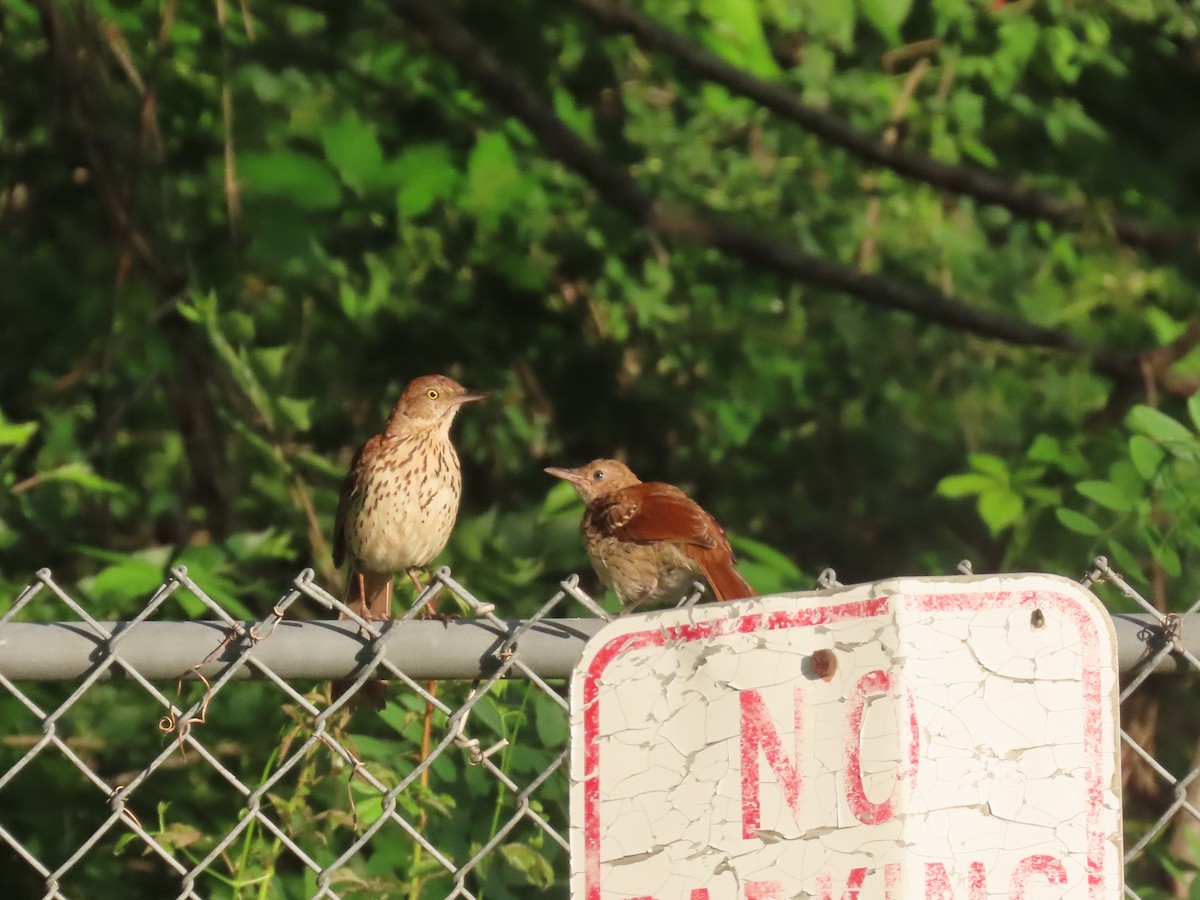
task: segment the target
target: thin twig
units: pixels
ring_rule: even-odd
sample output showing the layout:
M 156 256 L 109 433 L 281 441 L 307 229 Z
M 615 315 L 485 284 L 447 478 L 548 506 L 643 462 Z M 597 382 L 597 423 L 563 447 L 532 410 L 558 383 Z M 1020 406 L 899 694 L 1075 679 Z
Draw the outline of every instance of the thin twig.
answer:
M 932 65 L 927 57 L 921 57 L 909 73 L 891 108 L 888 126 L 884 129 L 883 142 L 894 147 L 899 141 L 902 124 L 918 87 Z M 861 271 L 870 271 L 875 267 L 876 247 L 881 214 L 881 199 L 878 195 L 878 176 L 873 172 L 864 177 L 865 186 L 871 195 L 866 213 L 866 233 L 860 246 L 858 264 Z
M 1072 333 L 1031 323 L 997 311 L 977 308 L 925 284 L 903 282 L 866 273 L 830 260 L 811 256 L 795 245 L 764 237 L 761 230 L 744 228 L 706 210 L 695 211 L 660 201 L 642 188 L 625 170 L 608 162 L 601 153 L 564 124 L 528 84 L 500 63 L 496 57 L 439 4 L 417 0 L 389 0 L 394 11 L 424 34 L 432 47 L 447 58 L 497 106 L 520 121 L 534 135 L 546 153 L 586 179 L 604 201 L 637 223 L 659 234 L 692 240 L 784 278 L 846 293 L 876 308 L 902 311 L 949 328 L 1019 345 L 1061 350 L 1084 355 L 1098 373 L 1123 381 L 1137 378 L 1137 355 L 1093 347 Z
M 225 0 L 215 0 L 217 20 L 220 37 L 221 82 L 221 104 L 224 150 L 224 178 L 223 183 L 231 235 L 236 236 L 241 211 L 240 192 L 237 176 L 236 157 L 233 132 L 234 120 L 231 81 L 231 71 L 229 45 L 227 31 L 227 9 Z
M 1087 201 L 1069 201 L 976 168 L 941 162 L 923 154 L 891 145 L 830 112 L 805 104 L 789 87 L 754 76 L 634 8 L 616 0 L 575 0 L 577 6 L 607 28 L 631 35 L 644 49 L 661 51 L 686 64 L 703 77 L 753 101 L 868 162 L 887 167 L 901 175 L 986 203 L 1000 206 L 1023 218 L 1045 219 L 1064 229 L 1083 228 L 1095 214 Z M 1161 258 L 1182 251 L 1195 253 L 1200 247 L 1200 236 L 1194 230 L 1154 224 L 1114 214 L 1109 221 L 1117 240 Z

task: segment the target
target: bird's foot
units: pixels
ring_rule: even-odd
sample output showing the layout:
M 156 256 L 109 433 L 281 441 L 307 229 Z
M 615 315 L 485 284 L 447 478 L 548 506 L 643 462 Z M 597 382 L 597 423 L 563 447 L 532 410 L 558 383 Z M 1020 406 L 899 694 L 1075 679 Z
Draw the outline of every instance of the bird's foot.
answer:
M 444 626 L 448 626 L 451 621 L 455 621 L 461 618 L 460 614 L 456 612 L 445 613 L 437 611 L 432 604 L 428 604 L 423 610 L 420 617 L 429 620 L 434 620 L 442 622 Z

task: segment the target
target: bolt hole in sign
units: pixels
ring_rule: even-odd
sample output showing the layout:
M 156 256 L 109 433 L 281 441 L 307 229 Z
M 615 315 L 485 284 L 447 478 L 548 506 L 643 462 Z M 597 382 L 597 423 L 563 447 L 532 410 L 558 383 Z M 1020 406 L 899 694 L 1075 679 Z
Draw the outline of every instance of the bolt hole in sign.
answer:
M 629 616 L 610 623 L 589 642 L 571 685 L 571 817 L 572 895 L 575 900 L 869 900 L 1110 899 L 1122 897 L 1115 637 L 1110 621 L 1095 596 L 1069 580 L 1047 575 L 1023 575 L 902 580 Z

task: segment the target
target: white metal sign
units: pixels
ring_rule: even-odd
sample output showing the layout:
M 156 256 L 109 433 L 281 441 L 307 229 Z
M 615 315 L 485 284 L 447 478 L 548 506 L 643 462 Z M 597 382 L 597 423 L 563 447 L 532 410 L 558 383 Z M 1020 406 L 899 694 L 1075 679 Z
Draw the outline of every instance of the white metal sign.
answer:
M 606 626 L 588 645 L 572 682 L 571 837 L 574 900 L 851 900 L 923 898 L 927 900 L 1114 900 L 1122 895 L 1115 640 L 1110 620 L 1094 596 L 1070 580 L 1040 574 L 1016 576 L 910 579 L 625 617 Z

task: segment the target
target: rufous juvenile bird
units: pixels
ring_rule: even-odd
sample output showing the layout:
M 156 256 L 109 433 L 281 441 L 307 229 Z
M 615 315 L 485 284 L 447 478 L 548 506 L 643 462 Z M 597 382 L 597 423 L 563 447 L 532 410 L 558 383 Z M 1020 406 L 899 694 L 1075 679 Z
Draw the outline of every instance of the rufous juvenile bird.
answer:
M 726 533 L 714 518 L 678 488 L 666 483 L 640 481 L 628 467 L 615 460 L 599 459 L 575 469 L 545 468 L 546 473 L 570 482 L 586 504 L 581 526 L 588 555 L 602 581 L 615 591 L 627 611 L 647 601 L 672 601 L 682 599 L 699 573 L 707 580 L 716 599 L 723 601 L 755 596 L 753 588 L 739 575 Z
M 333 534 L 333 558 L 336 566 L 348 559 L 349 567 L 344 603 L 366 620 L 390 619 L 394 574 L 406 571 L 420 592 L 417 570 L 431 562 L 445 548 L 458 515 L 461 493 L 461 464 L 450 437 L 451 424 L 462 405 L 488 397 L 488 393 L 468 390 L 452 379 L 438 374 L 410 380 L 396 403 L 382 431 L 367 440 L 356 453 L 342 487 Z M 383 706 L 386 681 L 372 681 L 363 685 L 363 698 L 379 709 Z M 334 684 L 334 700 L 346 686 Z

